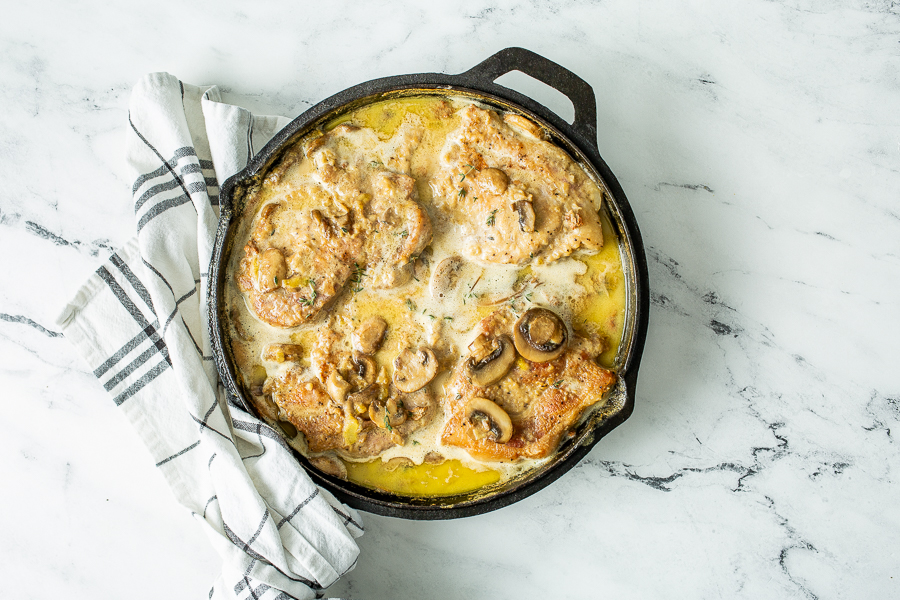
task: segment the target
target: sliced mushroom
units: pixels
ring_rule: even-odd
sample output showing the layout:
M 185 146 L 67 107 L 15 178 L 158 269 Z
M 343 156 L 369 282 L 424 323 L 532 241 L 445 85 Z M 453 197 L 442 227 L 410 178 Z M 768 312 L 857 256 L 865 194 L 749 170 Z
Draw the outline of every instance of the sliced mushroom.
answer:
M 269 344 L 265 349 L 263 353 L 263 359 L 269 361 L 281 363 L 286 362 L 299 362 L 302 357 L 302 346 L 295 344 L 285 344 L 277 343 L 275 344 Z
M 478 182 L 488 191 L 495 195 L 500 195 L 504 193 L 508 186 L 508 177 L 502 170 L 494 168 L 488 168 L 481 171 L 477 177 Z
M 407 412 L 403 403 L 396 398 L 389 398 L 385 404 L 385 408 L 392 426 L 398 426 L 405 422 L 407 417 Z
M 283 420 L 279 420 L 278 423 L 279 426 L 286 436 L 291 439 L 295 438 L 298 434 L 298 430 L 291 422 Z
M 369 418 L 375 425 L 383 429 L 387 429 L 392 431 L 394 427 L 397 427 L 406 421 L 406 411 L 402 404 L 394 398 L 389 398 L 385 404 L 380 401 L 372 402 L 369 406 Z
M 331 398 L 339 405 L 343 404 L 346 397 L 352 387 L 336 370 L 331 372 L 326 382 L 326 390 Z
M 256 365 L 251 369 L 249 381 L 251 394 L 255 396 L 263 396 L 263 388 L 268 376 L 265 368 L 260 365 Z
M 467 373 L 473 384 L 482 387 L 487 387 L 501 380 L 509 371 L 515 362 L 516 354 L 512 340 L 505 335 L 492 339 L 482 333 L 470 347 L 471 353 L 466 363 Z
M 414 466 L 414 462 L 410 459 L 406 457 L 396 457 L 382 463 L 382 468 L 386 471 L 390 472 L 394 471 L 398 468 L 403 467 L 409 467 Z
M 545 135 L 544 130 L 535 123 L 522 116 L 513 114 L 506 114 L 503 121 L 531 137 L 538 140 L 544 139 Z
M 409 418 L 415 421 L 425 419 L 425 422 L 429 422 L 436 411 L 436 400 L 428 388 L 424 388 L 412 393 L 403 395 L 402 400 L 404 406 L 408 412 Z
M 275 248 L 269 248 L 260 254 L 258 260 L 258 265 L 257 288 L 260 292 L 269 292 L 279 287 L 287 271 L 287 266 L 284 256 L 281 251 Z
M 374 354 L 382 345 L 387 327 L 387 324 L 383 318 L 379 316 L 372 316 L 360 325 L 360 327 L 354 332 L 352 337 L 354 346 L 358 351 L 364 354 Z
M 324 473 L 346 480 L 347 478 L 347 470 L 345 465 L 342 460 L 326 456 L 318 456 L 309 459 L 311 464 Z
M 432 297 L 436 299 L 441 298 L 453 291 L 456 287 L 459 280 L 459 276 L 464 264 L 462 259 L 457 256 L 451 256 L 441 261 L 435 269 L 430 282 L 430 288 Z
M 352 358 L 350 362 L 351 369 L 347 378 L 353 386 L 359 389 L 363 389 L 374 383 L 377 373 L 377 366 L 375 362 L 371 357 L 356 353 Z
M 263 236 L 271 236 L 275 230 L 275 224 L 271 221 L 274 214 L 280 207 L 280 203 L 269 203 L 261 210 L 257 231 L 260 238 Z
M 428 464 L 435 465 L 442 464 L 446 460 L 444 456 L 436 452 L 431 451 L 427 453 L 424 458 L 423 462 Z
M 518 215 L 518 223 L 521 231 L 528 233 L 535 231 L 535 215 L 532 203 L 526 200 L 520 200 L 512 204 Z
M 568 339 L 566 326 L 560 317 L 555 313 L 545 308 L 532 308 L 522 315 L 514 326 L 515 349 L 526 359 L 533 362 L 544 362 L 552 360 L 561 355 L 565 349 Z
M 417 352 L 406 347 L 397 357 L 394 361 L 394 368 L 393 381 L 396 387 L 403 392 L 409 393 L 417 391 L 429 383 L 437 374 L 438 362 L 433 351 L 428 348 L 420 348 Z
M 350 404 L 350 413 L 358 417 L 368 415 L 370 405 L 379 398 L 379 387 L 372 385 L 358 392 L 353 393 L 347 396 L 346 403 Z
M 512 423 L 509 416 L 500 406 L 488 399 L 479 397 L 474 397 L 468 403 L 466 409 L 466 419 L 472 426 L 471 432 L 475 439 L 488 439 L 496 443 L 504 444 L 510 440 L 513 430 Z

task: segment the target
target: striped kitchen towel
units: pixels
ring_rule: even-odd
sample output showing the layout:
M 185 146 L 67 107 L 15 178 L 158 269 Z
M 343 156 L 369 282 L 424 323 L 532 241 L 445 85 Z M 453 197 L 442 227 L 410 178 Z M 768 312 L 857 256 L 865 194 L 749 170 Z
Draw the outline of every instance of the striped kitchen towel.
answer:
M 222 103 L 217 88 L 188 86 L 166 73 L 146 75 L 134 88 L 130 102 L 126 154 L 131 176 L 137 235 L 94 273 L 60 315 L 58 324 L 142 439 L 179 502 L 191 510 L 223 558 L 223 569 L 210 592 L 210 598 L 297 599 L 321 597 L 321 591 L 355 566 L 359 550 L 355 538 L 364 533 L 359 515 L 313 484 L 278 433 L 252 415 L 227 402 L 217 376 L 210 345 L 207 314 L 208 270 L 218 217 L 218 189 L 222 182 L 245 166 L 250 157 L 289 121 L 284 117 L 258 117 L 241 108 Z

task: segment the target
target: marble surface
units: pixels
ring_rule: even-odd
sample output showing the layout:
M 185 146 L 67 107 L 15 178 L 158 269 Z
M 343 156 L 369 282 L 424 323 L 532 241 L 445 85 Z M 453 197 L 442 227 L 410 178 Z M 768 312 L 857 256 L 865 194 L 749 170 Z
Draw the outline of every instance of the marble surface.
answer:
M 111 3 L 91 1 L 11 3 L 0 21 L 0 376 L 4 417 L 0 429 L 0 572 L 9 598 L 205 598 L 219 560 L 187 512 L 178 507 L 123 417 L 53 325 L 56 314 L 80 283 L 135 231 L 122 153 L 129 89 L 147 71 L 167 70 L 189 83 L 222 85 L 226 100 L 262 113 L 294 116 L 334 92 L 372 77 L 423 71 L 461 72 L 504 46 L 526 46 L 568 67 L 590 82 L 598 97 L 599 149 L 628 194 L 647 244 L 652 293 L 650 328 L 633 417 L 599 444 L 580 465 L 546 490 L 496 513 L 450 522 L 412 522 L 369 515 L 358 567 L 328 593 L 356 599 L 421 598 L 823 598 L 896 597 L 900 592 L 900 465 L 897 438 L 900 422 L 900 5 L 891 1 L 588 1 L 457 3 Z M 548 95 L 551 108 L 572 110 Z

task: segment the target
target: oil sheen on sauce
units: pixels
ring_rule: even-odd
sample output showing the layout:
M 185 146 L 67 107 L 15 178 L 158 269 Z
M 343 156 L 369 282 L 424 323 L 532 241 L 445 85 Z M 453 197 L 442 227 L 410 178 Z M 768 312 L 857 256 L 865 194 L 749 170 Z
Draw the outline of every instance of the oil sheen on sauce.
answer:
M 613 369 L 624 326 L 626 294 L 621 257 L 615 231 L 604 209 L 600 211 L 605 245 L 593 255 L 574 255 L 546 265 L 515 266 L 466 263 L 454 293 L 437 301 L 430 294 L 428 275 L 391 290 L 360 289 L 345 300 L 340 299 L 330 308 L 356 324 L 377 313 L 388 323 L 388 335 L 374 359 L 391 374 L 392 360 L 407 344 L 409 335 L 426 335 L 438 328 L 441 336 L 448 338 L 462 354 L 473 339 L 475 325 L 504 302 L 524 310 L 533 304 L 543 304 L 552 298 L 565 300 L 561 314 L 575 332 L 600 334 L 609 342 L 597 361 L 604 367 Z M 440 413 L 429 426 L 412 434 L 405 445 L 391 447 L 375 460 L 355 461 L 343 459 L 350 481 L 407 496 L 442 496 L 468 492 L 509 479 L 547 460 L 492 463 L 473 460 L 463 449 L 442 445 L 439 440 L 444 421 Z M 429 182 L 439 167 L 438 156 L 447 135 L 459 122 L 456 116 L 437 118 L 435 104 L 448 99 L 432 97 L 416 97 L 373 103 L 341 117 L 326 126 L 326 130 L 346 122 L 373 130 L 380 141 L 388 140 L 410 114 L 421 120 L 425 134 L 412 156 L 411 174 L 417 180 L 418 201 L 428 208 L 433 198 Z M 245 334 L 243 340 L 233 339 L 232 349 L 245 381 L 258 380 L 261 367 L 272 377 L 290 366 L 262 361 L 262 349 L 269 343 L 299 343 L 306 353 L 299 366 L 309 368 L 308 353 L 316 338 L 316 322 L 290 329 L 277 329 L 256 319 L 244 303 L 241 293 L 231 281 L 227 293 L 228 303 Z M 430 249 L 431 272 L 444 258 L 461 255 L 460 238 L 448 221 L 432 217 L 434 236 Z M 251 206 L 252 213 L 243 215 L 235 248 L 241 248 L 249 236 L 249 228 L 254 216 L 270 199 L 263 188 Z M 311 171 L 310 161 L 304 160 L 287 171 L 284 180 L 302 177 Z M 449 377 L 446 371 L 431 384 L 440 398 Z M 234 274 L 241 254 L 233 251 L 228 269 Z M 431 453 L 438 453 L 446 459 L 438 465 L 425 459 Z M 306 451 L 301 439 L 287 440 L 300 451 Z M 468 100 L 450 99 L 454 109 L 467 105 Z M 513 285 L 527 282 L 517 295 L 512 294 Z M 400 457 L 408 459 L 404 465 L 396 466 Z

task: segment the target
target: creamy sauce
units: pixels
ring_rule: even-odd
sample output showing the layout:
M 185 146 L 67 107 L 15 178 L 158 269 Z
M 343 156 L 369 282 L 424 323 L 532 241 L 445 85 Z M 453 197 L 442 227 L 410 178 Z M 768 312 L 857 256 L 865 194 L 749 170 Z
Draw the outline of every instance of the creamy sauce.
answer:
M 548 264 L 513 265 L 491 264 L 468 260 L 457 270 L 452 287 L 440 286 L 437 273 L 444 262 L 463 255 L 464 238 L 458 224 L 441 216 L 433 205 L 430 181 L 440 167 L 438 158 L 448 133 L 458 125 L 457 114 L 440 116 L 434 108 L 441 99 L 427 97 L 387 101 L 366 106 L 327 125 L 326 131 L 348 122 L 371 130 L 370 151 L 375 160 L 386 164 L 392 151 L 391 139 L 407 123 L 420 124 L 425 132 L 411 156 L 410 173 L 416 180 L 418 199 L 430 213 L 434 239 L 417 262 L 413 279 L 398 288 L 383 290 L 373 289 L 362 270 L 328 309 L 349 332 L 373 314 L 383 317 L 388 325 L 386 339 L 373 358 L 389 378 L 393 370 L 393 360 L 411 339 L 440 340 L 458 355 L 465 355 L 479 321 L 503 304 L 520 314 L 532 306 L 553 306 L 576 333 L 601 335 L 607 342 L 597 362 L 612 369 L 623 332 L 626 300 L 621 258 L 614 230 L 603 209 L 600 215 L 605 243 L 597 253 L 577 253 Z M 445 495 L 466 492 L 516 476 L 548 460 L 522 460 L 511 463 L 476 461 L 462 448 L 442 445 L 439 440 L 446 419 L 440 411 L 431 424 L 413 433 L 403 446 L 393 446 L 376 459 L 363 461 L 342 457 L 351 481 L 405 495 Z M 262 366 L 268 378 L 276 377 L 293 367 L 310 368 L 309 353 L 319 336 L 320 318 L 287 330 L 271 326 L 259 320 L 245 302 L 245 297 L 231 282 L 227 296 L 235 323 L 234 354 L 246 383 L 259 383 Z M 288 202 L 296 208 L 315 208 L 321 199 L 297 192 L 294 183 L 302 180 L 314 170 L 310 160 L 302 160 L 288 169 L 280 183 L 257 190 L 241 220 L 237 249 L 249 238 L 252 220 L 271 201 Z M 304 353 L 297 364 L 263 360 L 264 348 L 271 343 L 300 344 Z M 448 379 L 446 370 L 431 385 L 440 398 Z M 386 460 L 407 457 L 414 466 L 387 467 Z M 301 452 L 307 452 L 302 434 L 288 441 Z M 440 464 L 428 464 L 426 455 L 437 452 L 447 460 Z M 241 254 L 235 251 L 230 258 L 230 273 L 236 273 Z M 453 99 L 453 108 L 464 107 L 467 101 Z

